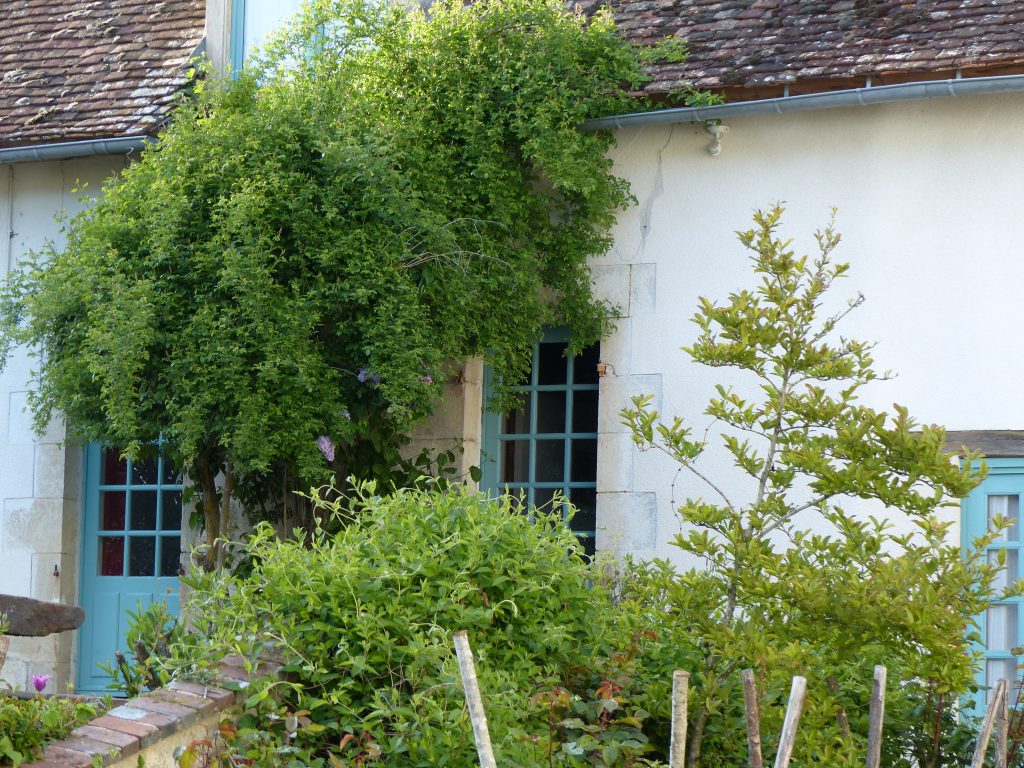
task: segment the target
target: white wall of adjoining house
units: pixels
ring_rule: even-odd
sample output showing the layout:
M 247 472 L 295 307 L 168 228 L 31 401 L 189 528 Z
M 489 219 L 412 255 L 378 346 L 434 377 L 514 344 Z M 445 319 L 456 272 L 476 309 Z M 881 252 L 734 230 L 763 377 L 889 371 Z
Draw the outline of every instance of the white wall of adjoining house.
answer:
M 57 419 L 40 435 L 35 434 L 26 403 L 33 362 L 26 349 L 15 349 L 0 377 L 0 567 L 0 592 L 50 601 L 77 602 L 82 491 L 82 459 L 79 447 L 66 445 L 64 423 Z M 125 166 L 122 156 L 0 166 L 0 270 L 14 268 L 49 239 L 59 243 L 62 236 L 56 215 L 76 213 L 86 204 L 80 197 L 99 194 L 103 179 Z M 31 674 L 55 674 L 50 691 L 63 691 L 72 674 L 73 632 L 42 638 L 14 638 L 0 677 L 17 687 L 28 688 Z
M 268 36 L 281 26 L 282 21 L 286 20 L 297 12 L 302 4 L 301 0 L 245 0 L 243 32 L 245 54 L 246 58 L 266 42 Z
M 692 316 L 700 296 L 724 300 L 730 291 L 755 284 L 746 254 L 733 233 L 751 226 L 751 213 L 781 200 L 787 207 L 782 233 L 795 238 L 798 251 L 814 253 L 813 231 L 828 222 L 830 206 L 838 206 L 837 226 L 844 238 L 836 257 L 851 264 L 849 277 L 835 284 L 834 309 L 860 291 L 868 301 L 841 326 L 845 335 L 877 342 L 876 367 L 899 375 L 864 392 L 864 402 L 879 409 L 902 403 L 920 420 L 954 429 L 1024 429 L 1024 337 L 1017 333 L 1024 276 L 1019 222 L 1024 181 L 1024 95 L 1010 94 L 732 119 L 719 158 L 706 153 L 709 140 L 699 125 L 636 128 L 618 131 L 614 171 L 629 180 L 639 203 L 619 217 L 613 250 L 594 262 L 598 292 L 622 303 L 624 280 L 630 287 L 627 315 L 602 347 L 602 360 L 610 365 L 601 390 L 598 525 L 599 548 L 679 558 L 668 541 L 679 528 L 670 500 L 675 465 L 656 454 L 636 451 L 617 416 L 633 393 L 652 393 L 661 412 L 680 415 L 702 432 L 708 420 L 700 414 L 724 372 L 694 366 L 678 348 L 696 339 Z M 741 499 L 751 491 L 721 451 L 704 459 L 702 468 Z M 674 490 L 677 498 L 710 493 L 687 478 Z

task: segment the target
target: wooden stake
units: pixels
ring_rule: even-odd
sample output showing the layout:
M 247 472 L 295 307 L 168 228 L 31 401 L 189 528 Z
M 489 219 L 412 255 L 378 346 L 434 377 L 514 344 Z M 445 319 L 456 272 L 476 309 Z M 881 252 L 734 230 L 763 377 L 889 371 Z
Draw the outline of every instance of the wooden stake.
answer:
M 851 731 L 846 710 L 840 703 L 837 713 L 837 721 L 841 735 L 848 740 L 851 736 Z M 837 679 L 831 675 L 827 680 L 827 686 L 832 694 L 838 701 L 840 694 L 840 690 Z
M 466 631 L 462 630 L 454 633 L 454 643 L 465 695 L 470 714 L 480 764 L 481 768 L 497 768 L 490 740 L 489 732 L 471 650 Z
M 759 707 L 758 694 L 753 670 L 745 668 L 742 672 L 746 718 L 748 753 L 748 762 L 749 768 L 763 768 L 763 763 L 761 743 Z
M 1008 681 L 1003 680 L 1002 700 L 998 707 L 996 721 L 996 748 L 994 768 L 1007 768 L 1008 756 L 1008 710 L 1009 686 Z
M 774 768 L 788 768 L 795 742 L 796 731 L 801 716 L 806 687 L 806 678 L 796 675 L 793 680 L 776 758 L 774 764 Z
M 990 697 L 970 768 L 982 768 L 998 710 L 1005 698 L 1006 680 L 999 680 L 994 688 L 990 693 Z
M 885 691 L 887 676 L 887 668 L 880 665 L 874 667 L 874 680 L 869 712 L 869 722 L 868 745 L 866 760 L 866 768 L 879 768 L 885 705 Z
M 688 672 L 676 669 L 673 673 L 672 700 L 672 712 L 670 750 L 670 768 L 685 768 L 685 761 L 688 709 L 688 684 L 690 676 Z

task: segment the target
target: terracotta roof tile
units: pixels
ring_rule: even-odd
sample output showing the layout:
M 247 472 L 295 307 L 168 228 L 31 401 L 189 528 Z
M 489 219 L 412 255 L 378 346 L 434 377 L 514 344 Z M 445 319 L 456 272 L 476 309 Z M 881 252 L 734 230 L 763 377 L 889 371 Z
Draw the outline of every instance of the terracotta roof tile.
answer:
M 797 84 L 811 90 L 844 87 L 827 81 L 846 81 L 871 77 L 881 82 L 920 79 L 941 72 L 949 76 L 959 68 L 966 76 L 1013 70 L 1024 71 L 1024 0 L 753 0 L 610 0 L 611 12 L 627 38 L 646 45 L 672 35 L 687 41 L 691 52 L 687 63 L 654 66 L 647 92 L 656 94 L 687 86 L 726 90 L 733 96 L 743 97 L 747 91 Z M 592 12 L 601 4 L 599 0 L 584 0 L 583 11 Z
M 171 97 L 184 85 L 189 58 L 204 36 L 205 1 L 195 0 L 1 0 L 0 5 L 0 147 L 149 134 L 166 118 Z

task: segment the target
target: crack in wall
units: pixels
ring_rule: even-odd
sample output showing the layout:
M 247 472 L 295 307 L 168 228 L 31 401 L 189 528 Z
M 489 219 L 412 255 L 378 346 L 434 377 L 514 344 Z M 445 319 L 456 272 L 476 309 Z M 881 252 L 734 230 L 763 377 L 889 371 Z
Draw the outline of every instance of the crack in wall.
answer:
M 640 205 L 640 227 L 641 237 L 632 261 L 638 261 L 645 250 L 650 230 L 654 204 L 664 192 L 663 163 L 663 155 L 671 142 L 676 128 L 674 124 L 670 127 L 668 136 L 665 142 L 656 154 L 656 170 L 653 188 L 651 192 Z

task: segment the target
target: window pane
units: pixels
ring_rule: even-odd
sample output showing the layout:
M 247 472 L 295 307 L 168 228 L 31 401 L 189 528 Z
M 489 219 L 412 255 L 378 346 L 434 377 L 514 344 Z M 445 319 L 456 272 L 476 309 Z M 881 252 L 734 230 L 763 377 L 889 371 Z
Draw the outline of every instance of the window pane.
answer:
M 538 384 L 543 385 L 551 385 L 566 384 L 568 361 L 564 354 L 567 344 L 561 341 L 560 343 L 540 343 L 539 348 L 539 359 Z
M 155 537 L 145 537 L 131 537 L 129 544 L 129 576 L 155 576 Z
M 499 480 L 501 482 L 527 482 L 529 478 L 529 448 L 530 444 L 528 440 L 516 440 L 514 441 L 502 441 L 500 445 L 501 454 Z
M 573 392 L 572 431 L 576 433 L 596 433 L 598 429 L 598 390 L 584 390 Z
M 597 365 L 599 361 L 599 346 L 595 344 L 587 347 L 578 355 L 574 357 L 573 366 L 573 371 L 574 383 L 579 384 L 597 384 L 598 380 Z
M 577 511 L 571 522 L 572 528 L 577 531 L 592 532 L 596 529 L 596 489 L 578 489 L 571 489 L 571 500 Z
M 535 481 L 540 482 L 552 482 L 565 481 L 565 440 L 539 440 L 535 442 L 536 452 Z
M 170 459 L 165 458 L 161 460 L 161 483 L 167 485 L 178 485 L 182 484 L 182 478 L 181 473 Z
M 1005 541 L 1018 541 L 1018 531 L 1019 527 L 1017 521 L 1019 517 L 1019 495 L 990 495 L 988 499 L 988 524 L 991 531 L 993 518 L 998 515 L 1007 518 L 1013 518 L 1014 522 L 1001 533 L 998 540 Z
M 596 551 L 596 540 L 594 536 L 581 535 L 577 537 L 583 550 L 583 554 L 587 559 L 594 558 Z
M 1002 550 L 988 550 L 988 563 L 992 565 L 998 565 L 1000 551 L 1005 552 L 1005 559 L 1004 564 L 998 573 L 992 585 L 996 589 L 1004 589 L 1016 580 L 1019 576 L 1019 554 L 1018 550 L 1012 549 L 1006 549 Z
M 158 484 L 158 461 L 156 457 L 149 458 L 140 458 L 140 460 L 131 464 L 131 470 L 132 484 L 139 485 L 154 485 Z
M 1016 671 L 1017 663 L 1016 659 L 994 659 L 986 661 L 986 685 L 991 688 L 1000 680 L 1003 679 L 1010 681 L 1012 688 L 1012 683 L 1016 680 L 1017 670 Z
M 597 441 L 590 439 L 573 439 L 571 446 L 571 482 L 596 482 Z
M 107 491 L 100 493 L 100 529 L 105 531 L 124 530 L 125 524 L 126 493 L 122 491 Z
M 1000 604 L 991 606 L 986 612 L 986 628 L 987 650 L 992 651 L 1007 651 L 1018 645 L 1017 640 L 1017 620 L 1018 606 L 1014 604 Z
M 502 417 L 502 433 L 507 434 L 527 434 L 530 429 L 530 398 L 528 394 L 522 398 L 522 406 L 506 414 Z
M 180 565 L 180 537 L 163 536 L 161 540 L 160 569 L 159 576 L 166 576 L 175 577 L 179 575 Z
M 524 488 L 511 486 L 504 488 L 502 492 L 511 499 L 511 506 L 514 511 L 525 511 L 521 508 L 529 502 L 528 493 Z
M 566 494 L 564 488 L 541 488 L 534 491 L 534 507 L 548 512 L 557 510 L 561 511 Z M 554 499 L 557 494 L 559 501 L 555 506 Z
M 105 447 L 102 452 L 102 460 L 101 485 L 125 485 L 127 476 L 127 466 L 126 462 L 120 459 L 120 449 L 112 447 Z
M 157 491 L 132 491 L 131 496 L 131 530 L 156 530 L 157 510 Z
M 536 432 L 541 433 L 564 433 L 566 429 L 566 393 L 562 391 L 543 391 L 537 393 L 537 403 L 538 411 Z
M 182 507 L 183 504 L 181 491 L 164 491 L 162 501 L 162 521 L 161 530 L 168 531 L 181 531 Z
M 124 572 L 124 536 L 99 537 L 99 576 L 122 576 Z

